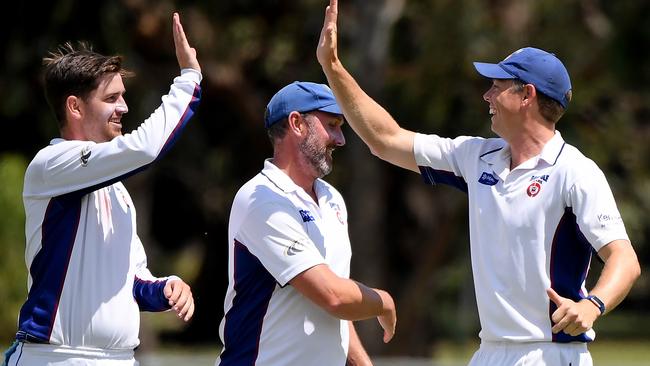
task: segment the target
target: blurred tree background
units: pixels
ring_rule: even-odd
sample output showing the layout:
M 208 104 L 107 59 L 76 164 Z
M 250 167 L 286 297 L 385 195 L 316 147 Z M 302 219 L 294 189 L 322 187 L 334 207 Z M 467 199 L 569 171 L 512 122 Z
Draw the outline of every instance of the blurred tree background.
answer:
M 186 326 L 165 315 L 145 316 L 141 336 L 144 348 L 154 350 L 158 342 L 213 345 L 219 347 L 217 328 L 223 312 L 223 297 L 227 283 L 227 222 L 231 202 L 237 189 L 262 168 L 262 161 L 272 153 L 263 128 L 264 105 L 279 88 L 295 80 L 326 81 L 314 55 L 327 0 L 246 0 L 212 1 L 129 0 L 99 1 L 62 0 L 37 2 L 14 2 L 3 23 L 0 41 L 3 50 L 0 71 L 0 119 L 4 133 L 0 147 L 0 241 L 4 254 L 0 259 L 1 290 L 0 341 L 8 345 L 15 331 L 18 310 L 26 295 L 26 271 L 24 267 L 24 216 L 21 199 L 23 172 L 29 160 L 57 134 L 56 124 L 44 99 L 40 77 L 41 59 L 58 44 L 70 40 L 88 40 L 102 53 L 124 54 L 127 66 L 138 74 L 126 82 L 129 113 L 124 120 L 126 132 L 134 128 L 156 107 L 177 71 L 171 34 L 171 12 L 179 11 L 191 44 L 197 48 L 204 75 L 203 96 L 198 112 L 175 147 L 162 161 L 125 182 L 139 209 L 139 233 L 148 251 L 150 267 L 157 274 L 177 273 L 192 284 L 197 306 L 194 319 Z M 497 62 L 520 47 L 531 45 L 554 52 L 564 61 L 572 77 L 574 99 L 558 127 L 567 141 L 579 148 L 605 171 L 645 271 L 650 264 L 650 165 L 650 2 L 642 0 L 341 0 L 339 6 L 340 57 L 365 90 L 384 105 L 405 128 L 447 136 L 468 135 L 492 136 L 487 106 L 481 96 L 490 84 L 475 73 L 471 61 Z M 377 160 L 348 127 L 346 147 L 336 151 L 335 170 L 327 179 L 341 190 L 347 201 L 353 250 L 352 277 L 368 284 L 390 290 L 398 304 L 398 332 L 391 344 L 383 345 L 376 321 L 359 322 L 360 333 L 371 355 L 429 356 L 439 342 L 475 340 L 479 329 L 468 253 L 467 196 L 443 185 L 434 189 L 423 184 L 419 176 Z M 650 281 L 643 275 L 619 309 L 596 323 L 600 338 L 650 338 Z M 592 273 L 601 270 L 596 262 Z

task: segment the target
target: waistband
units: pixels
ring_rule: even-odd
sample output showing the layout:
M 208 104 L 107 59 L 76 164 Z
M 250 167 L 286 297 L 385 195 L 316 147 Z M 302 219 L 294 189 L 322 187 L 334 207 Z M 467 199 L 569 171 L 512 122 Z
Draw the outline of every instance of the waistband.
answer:
M 565 343 L 545 341 L 535 342 L 523 342 L 501 341 L 481 341 L 480 348 L 487 349 L 487 350 L 494 349 L 526 350 L 535 349 L 554 349 L 558 350 L 560 349 L 587 350 L 587 343 L 581 342 L 575 342 Z
M 134 358 L 134 349 L 104 349 L 88 347 L 75 347 L 59 345 L 43 344 L 30 343 L 20 342 L 23 352 L 28 352 L 35 355 L 59 355 L 71 357 L 90 357 L 98 359 L 129 360 Z

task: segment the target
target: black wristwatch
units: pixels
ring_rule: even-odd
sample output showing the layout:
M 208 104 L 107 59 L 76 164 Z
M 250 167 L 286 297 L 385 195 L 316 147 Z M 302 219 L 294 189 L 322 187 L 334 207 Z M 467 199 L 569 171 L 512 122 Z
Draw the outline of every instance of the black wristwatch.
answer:
M 594 295 L 590 295 L 585 298 L 587 299 L 591 302 L 597 307 L 599 308 L 600 312 L 601 316 L 602 315 L 605 313 L 606 309 L 604 302 L 596 296 Z

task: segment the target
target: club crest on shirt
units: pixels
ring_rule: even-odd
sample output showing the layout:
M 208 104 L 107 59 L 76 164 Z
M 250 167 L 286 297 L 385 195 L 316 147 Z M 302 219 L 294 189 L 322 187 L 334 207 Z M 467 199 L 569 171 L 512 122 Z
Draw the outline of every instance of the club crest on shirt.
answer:
M 483 172 L 481 176 L 478 181 L 480 183 L 486 185 L 492 186 L 497 184 L 499 180 L 493 175 L 491 173 Z
M 85 167 L 87 165 L 92 152 L 89 144 L 81 150 L 81 157 L 80 155 L 81 166 Z
M 312 214 L 307 210 L 299 210 L 299 212 L 304 223 L 305 222 L 315 221 L 315 220 Z
M 530 180 L 531 182 L 529 186 L 527 187 L 526 192 L 528 196 L 532 198 L 533 197 L 537 196 L 541 190 L 542 185 L 543 183 L 548 181 L 549 177 L 549 175 L 538 175 L 540 176 L 533 175 Z
M 340 207 L 337 203 L 331 202 L 330 201 L 330 206 L 336 213 L 337 218 L 339 222 L 343 225 L 345 224 L 345 221 L 343 219 L 343 218 Z

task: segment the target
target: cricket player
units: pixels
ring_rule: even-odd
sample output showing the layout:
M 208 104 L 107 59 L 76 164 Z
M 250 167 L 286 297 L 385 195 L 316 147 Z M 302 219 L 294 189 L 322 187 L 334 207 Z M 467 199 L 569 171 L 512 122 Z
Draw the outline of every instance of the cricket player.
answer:
M 200 98 L 201 69 L 194 49 L 189 46 L 178 15 L 173 14 L 173 36 L 180 73 L 174 80 L 169 93 L 162 97 L 162 104 L 132 133 L 122 134 L 122 118 L 128 111 L 123 80 L 130 73 L 122 68 L 121 56 L 103 56 L 82 43 L 77 47 L 69 43 L 61 47 L 44 60 L 46 95 L 59 123 L 60 137 L 38 152 L 27 168 L 23 194 L 26 217 L 26 263 L 28 271 L 28 297 L 20 311 L 16 343 L 7 353 L 5 362 L 9 365 L 85 365 L 108 366 L 137 365 L 133 349 L 139 345 L 139 311 L 164 311 L 170 309 L 186 322 L 193 316 L 194 304 L 190 286 L 176 276 L 154 277 L 147 268 L 145 251 L 137 234 L 135 206 L 121 180 L 146 168 L 168 151 L 194 113 Z
M 474 63 L 476 70 L 493 84 L 482 97 L 488 104 L 492 130 L 499 138 L 466 137 L 446 138 L 433 134 L 420 134 L 401 128 L 389 113 L 368 96 L 344 68 L 337 55 L 337 0 L 330 0 L 317 50 L 318 59 L 347 121 L 375 155 L 393 164 L 420 173 L 427 184 L 447 183 L 468 194 L 471 259 L 481 330 L 481 345 L 469 365 L 593 365 L 586 345 L 595 339 L 594 322 L 617 306 L 627 294 L 640 273 L 640 267 L 606 178 L 597 165 L 564 140 L 555 126 L 573 98 L 568 71 L 554 54 L 532 47 L 522 48 L 498 63 Z M 592 255 L 599 256 L 605 263 L 596 285 L 588 290 L 585 283 Z

